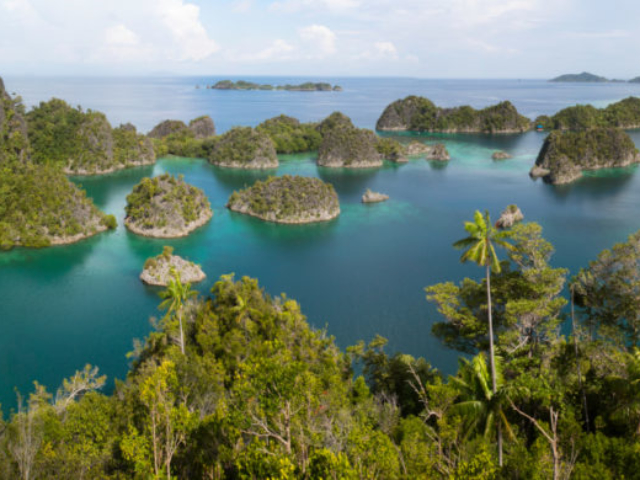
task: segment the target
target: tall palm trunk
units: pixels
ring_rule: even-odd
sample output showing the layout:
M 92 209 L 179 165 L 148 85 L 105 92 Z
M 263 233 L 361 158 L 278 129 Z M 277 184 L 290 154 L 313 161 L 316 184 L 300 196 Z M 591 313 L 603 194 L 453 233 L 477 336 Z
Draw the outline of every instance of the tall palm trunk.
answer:
M 490 364 L 492 383 L 492 391 L 494 396 L 497 394 L 497 384 L 495 362 L 494 339 L 492 316 L 491 292 L 490 279 L 491 268 L 490 263 L 487 262 L 486 267 L 486 278 L 487 300 L 488 325 L 489 329 L 489 336 Z M 497 433 L 499 466 L 503 466 L 502 438 L 501 419 L 497 417 Z
M 180 345 L 182 354 L 185 355 L 185 351 L 184 336 L 183 332 L 182 315 L 182 308 L 180 308 L 178 314 L 180 333 Z

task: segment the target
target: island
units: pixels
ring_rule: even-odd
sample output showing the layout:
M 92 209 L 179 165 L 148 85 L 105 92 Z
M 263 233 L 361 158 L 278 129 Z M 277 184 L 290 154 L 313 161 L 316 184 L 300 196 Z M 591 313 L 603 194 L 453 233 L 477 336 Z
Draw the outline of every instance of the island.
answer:
M 182 283 L 195 283 L 203 280 L 207 277 L 199 265 L 173 254 L 173 247 L 165 246 L 162 253 L 155 257 L 152 257 L 146 260 L 140 278 L 145 284 L 165 287 L 178 275 Z
M 561 75 L 548 81 L 550 82 L 581 83 L 605 83 L 611 81 L 604 77 L 600 76 L 587 72 L 583 72 L 578 74 L 567 74 Z
M 69 181 L 60 168 L 53 164 L 42 164 L 32 161 L 29 155 L 31 149 L 24 107 L 19 98 L 12 98 L 4 89 L 4 84 L 0 78 L 0 164 L 2 171 L 0 178 L 0 190 L 2 197 L 0 204 L 0 249 L 7 250 L 17 246 L 38 248 L 47 246 L 73 243 L 109 229 L 115 229 L 117 225 L 114 215 L 107 215 L 97 209 L 92 200 L 87 197 L 85 192 Z
M 532 124 L 529 119 L 519 114 L 514 105 L 507 101 L 479 110 L 469 106 L 449 108 L 438 107 L 427 98 L 415 96 L 411 96 L 395 101 L 386 107 L 376 124 L 376 131 L 405 131 L 428 132 L 457 133 L 481 133 L 486 134 L 521 133 L 532 129 Z
M 581 177 L 583 170 L 595 170 L 607 168 L 623 167 L 640 162 L 640 156 L 633 142 L 627 133 L 620 129 L 610 128 L 598 128 L 581 131 L 552 131 L 545 141 L 530 174 L 534 178 L 542 177 L 544 181 L 553 184 L 564 184 L 569 183 Z
M 640 76 L 634 78 L 630 80 L 629 79 L 629 83 L 640 83 Z
M 443 161 L 450 161 L 450 155 L 445 145 L 441 143 L 431 144 L 427 144 L 413 140 L 405 148 L 406 154 L 412 157 L 424 156 L 426 160 Z
M 127 198 L 125 226 L 134 233 L 145 236 L 159 238 L 175 238 L 185 236 L 209 221 L 213 214 L 208 200 L 201 190 L 185 182 L 182 176 L 174 177 L 168 174 L 152 178 L 143 178 L 133 189 Z
M 188 125 L 179 120 L 165 120 L 154 127 L 146 136 L 152 139 L 155 151 L 158 157 L 169 155 L 196 158 L 207 158 L 211 151 L 216 140 L 215 136 L 216 132 L 215 125 L 211 117 L 205 115 L 197 118 L 190 121 Z
M 383 159 L 399 164 L 408 162 L 405 149 L 400 142 L 390 138 L 378 138 L 376 145 L 376 149 Z
M 522 212 L 517 205 L 511 204 L 502 212 L 499 218 L 496 222 L 495 227 L 499 229 L 505 229 L 510 228 L 517 223 L 524 221 L 524 216 Z
M 342 91 L 342 87 L 338 85 L 333 86 L 325 82 L 306 82 L 301 84 L 295 85 L 286 84 L 282 85 L 260 84 L 252 82 L 241 80 L 235 82 L 230 80 L 223 80 L 211 85 L 207 86 L 206 89 L 225 90 L 258 90 L 269 91 L 276 90 L 302 92 L 318 92 Z
M 496 151 L 492 154 L 492 158 L 494 161 L 498 161 L 512 158 L 512 155 L 504 151 Z
M 340 207 L 337 195 L 332 185 L 324 182 L 317 178 L 285 175 L 281 177 L 270 177 L 264 181 L 258 181 L 253 185 L 243 190 L 236 191 L 230 196 L 227 207 L 232 211 L 259 218 L 266 221 L 285 224 L 303 224 L 328 221 L 337 217 L 340 213 Z
M 279 164 L 274 144 L 266 133 L 249 127 L 235 127 L 227 132 L 217 139 L 208 158 L 210 163 L 220 167 L 240 169 L 270 169 L 277 168 Z
M 378 167 L 382 165 L 382 156 L 378 149 L 378 137 L 372 131 L 355 127 L 348 117 L 336 112 L 319 124 L 318 129 L 322 134 L 322 141 L 319 148 L 317 162 L 318 166 L 337 168 L 365 168 Z
M 377 192 L 374 192 L 368 188 L 364 194 L 363 193 L 362 199 L 362 203 L 378 203 L 386 201 L 390 198 L 388 195 Z
M 599 127 L 610 127 L 626 129 L 633 129 L 640 128 L 640 98 L 636 97 L 629 97 L 611 104 L 604 108 L 599 109 L 591 105 L 577 105 L 563 109 L 552 116 L 541 116 L 536 119 L 536 124 L 548 130 L 581 130 Z
M 156 125 L 146 136 L 156 139 L 163 139 L 172 135 L 185 136 L 198 139 L 202 139 L 216 135 L 215 125 L 210 116 L 205 115 L 191 120 L 188 126 L 182 120 L 165 120 Z
M 39 164 L 53 163 L 61 166 L 65 173 L 71 175 L 93 175 L 109 173 L 129 167 L 155 164 L 156 158 L 152 143 L 142 135 L 137 133 L 134 127 L 129 124 L 113 129 L 103 113 L 90 110 L 85 111 L 80 108 L 73 108 L 64 101 L 55 98 L 47 102 L 42 102 L 26 114 L 32 161 Z
M 277 153 L 286 154 L 308 152 L 318 150 L 322 139 L 322 134 L 319 132 L 315 123 L 301 123 L 298 119 L 285 115 L 281 115 L 267 120 L 257 126 L 256 130 L 269 136 L 273 143 Z

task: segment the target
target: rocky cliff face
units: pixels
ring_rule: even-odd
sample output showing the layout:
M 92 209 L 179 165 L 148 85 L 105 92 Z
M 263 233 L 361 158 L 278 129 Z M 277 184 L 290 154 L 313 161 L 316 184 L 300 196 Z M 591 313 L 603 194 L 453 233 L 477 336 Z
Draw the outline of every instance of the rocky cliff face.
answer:
M 562 184 L 569 183 L 581 177 L 583 170 L 594 170 L 608 168 L 622 167 L 640 162 L 640 156 L 631 138 L 623 130 L 611 128 L 600 128 L 576 132 L 568 132 L 554 131 L 546 139 L 539 154 L 534 167 L 529 174 L 533 177 L 541 177 L 547 182 L 554 184 Z
M 262 132 L 257 131 L 249 127 L 236 127 L 222 135 L 215 144 L 209 158 L 209 162 L 215 165 L 222 167 L 244 169 L 269 169 L 278 167 L 278 161 L 274 145 L 268 135 Z
M 200 282 L 207 277 L 199 265 L 173 254 L 173 248 L 165 246 L 163 253 L 155 257 L 147 259 L 140 277 L 143 282 L 149 285 L 160 286 L 168 286 L 169 282 L 174 280 L 174 272 L 179 276 L 180 280 L 183 284 Z
M 14 154 L 22 161 L 26 161 L 27 157 L 28 141 L 28 133 L 26 120 L 24 114 L 24 109 L 23 105 L 12 98 L 5 90 L 2 78 L 0 78 L 0 156 L 3 152 Z
M 192 120 L 189 124 L 189 129 L 193 134 L 195 139 L 202 139 L 216 135 L 215 125 L 211 117 L 207 116 L 203 116 Z
M 153 128 L 147 135 L 148 137 L 157 139 L 161 139 L 166 137 L 172 134 L 180 132 L 187 132 L 189 129 L 185 123 L 179 120 L 165 120 L 160 123 Z
M 531 121 L 518 113 L 517 109 L 507 101 L 479 110 L 466 106 L 451 108 L 444 108 L 438 107 L 425 97 L 410 96 L 394 102 L 385 108 L 376 125 L 376 129 L 380 131 L 411 131 L 457 133 L 519 133 L 532 129 Z

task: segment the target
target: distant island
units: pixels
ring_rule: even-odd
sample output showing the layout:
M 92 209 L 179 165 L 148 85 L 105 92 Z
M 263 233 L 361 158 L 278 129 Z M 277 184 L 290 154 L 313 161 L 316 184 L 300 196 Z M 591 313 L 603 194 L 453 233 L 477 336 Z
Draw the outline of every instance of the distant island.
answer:
M 549 80 L 549 82 L 564 83 L 625 83 L 625 80 L 615 79 L 609 79 L 605 77 L 586 72 L 583 72 L 578 74 L 565 74 Z M 640 83 L 640 77 L 636 77 L 636 78 L 629 80 L 628 83 Z
M 281 177 L 270 177 L 264 181 L 257 181 L 254 185 L 243 190 L 233 192 L 229 199 L 227 206 L 230 210 L 259 218 L 266 221 L 287 224 L 304 224 L 331 220 L 340 214 L 340 207 L 337 195 L 332 185 L 324 182 L 317 178 L 285 175 Z
M 267 91 L 278 90 L 304 92 L 310 92 L 321 91 L 325 92 L 336 91 L 342 91 L 342 87 L 338 85 L 333 86 L 329 83 L 323 82 L 313 83 L 315 82 L 307 82 L 297 85 L 292 85 L 288 84 L 282 85 L 260 84 L 241 80 L 234 82 L 230 80 L 223 80 L 211 85 L 206 86 L 207 89 L 224 90 L 260 90 Z

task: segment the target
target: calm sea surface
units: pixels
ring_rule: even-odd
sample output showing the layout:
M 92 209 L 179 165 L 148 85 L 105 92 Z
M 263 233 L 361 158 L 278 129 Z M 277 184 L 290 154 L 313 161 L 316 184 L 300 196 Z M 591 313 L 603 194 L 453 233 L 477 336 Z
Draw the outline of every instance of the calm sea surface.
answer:
M 477 209 L 488 209 L 495 217 L 509 202 L 519 204 L 528 220 L 538 221 L 557 251 L 552 263 L 576 271 L 603 250 L 640 228 L 640 174 L 633 168 L 591 174 L 571 186 L 555 187 L 532 181 L 527 175 L 545 135 L 534 133 L 503 136 L 449 135 L 420 136 L 421 140 L 445 142 L 453 160 L 444 166 L 418 159 L 401 166 L 387 164 L 379 169 L 352 171 L 316 168 L 314 154 L 281 156 L 281 167 L 271 172 L 237 172 L 216 168 L 199 159 L 162 159 L 154 167 L 142 167 L 100 177 L 75 179 L 105 212 L 115 214 L 122 226 L 126 194 L 143 177 L 165 173 L 184 174 L 187 181 L 206 191 L 215 212 L 211 223 L 186 238 L 168 241 L 140 238 L 119 226 L 117 230 L 74 245 L 37 250 L 17 249 L 0 255 L 0 401 L 6 410 L 15 404 L 14 387 L 26 394 L 36 379 L 54 391 L 61 381 L 88 362 L 97 366 L 112 379 L 124 377 L 133 339 L 144 337 L 150 330 L 149 317 L 159 315 L 157 289 L 146 287 L 137 279 L 146 258 L 160 253 L 164 244 L 174 245 L 176 253 L 201 264 L 209 278 L 197 287 L 205 293 L 222 273 L 255 276 L 268 292 L 297 299 L 314 327 L 326 327 L 343 347 L 379 334 L 389 338 L 389 350 L 423 356 L 446 373 L 454 370 L 456 354 L 443 348 L 430 334 L 430 326 L 439 316 L 425 298 L 423 287 L 439 282 L 483 275 L 479 268 L 460 264 L 452 243 L 464 235 L 462 224 Z M 410 94 L 425 95 L 443 107 L 465 104 L 482 107 L 508 98 L 529 118 L 578 103 L 604 105 L 640 93 L 640 85 L 620 84 L 584 85 L 525 80 L 446 80 L 335 78 L 325 80 L 342 85 L 345 92 L 226 92 L 194 88 L 222 78 L 19 78 L 5 77 L 6 90 L 20 93 L 28 107 L 54 96 L 66 99 L 69 103 L 105 112 L 113 125 L 129 121 L 145 132 L 165 118 L 188 120 L 204 114 L 211 115 L 220 133 L 235 125 L 255 125 L 282 112 L 305 121 L 319 120 L 337 109 L 348 114 L 358 126 L 371 128 L 387 103 Z M 339 219 L 322 225 L 279 226 L 229 212 L 224 207 L 230 192 L 270 175 L 294 174 L 318 177 L 335 185 L 343 211 Z M 362 206 L 360 196 L 368 188 L 391 195 L 388 203 Z M 279 84 L 318 79 L 254 77 L 256 81 Z M 515 155 L 511 161 L 492 162 L 491 153 L 499 148 Z M 640 132 L 630 132 L 639 146 Z

